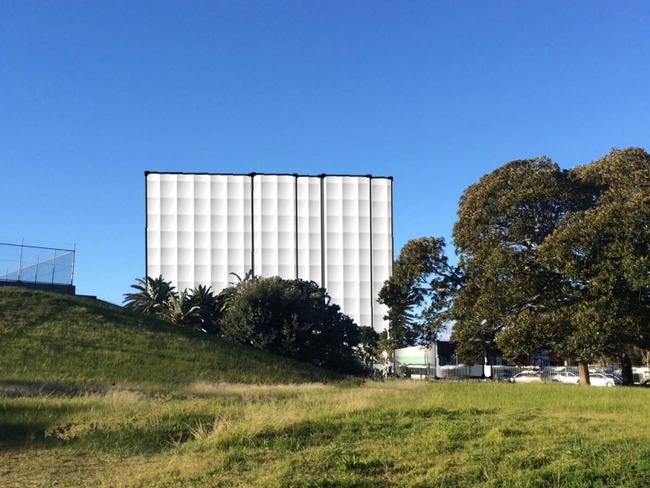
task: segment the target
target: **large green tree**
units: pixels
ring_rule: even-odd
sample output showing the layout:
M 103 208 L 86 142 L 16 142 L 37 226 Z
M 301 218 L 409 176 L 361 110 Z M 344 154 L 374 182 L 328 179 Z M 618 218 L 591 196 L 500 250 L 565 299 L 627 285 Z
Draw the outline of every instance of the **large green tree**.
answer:
M 541 248 L 541 255 L 546 265 L 563 276 L 567 287 L 566 298 L 558 312 L 569 325 L 560 349 L 563 354 L 590 360 L 600 355 L 618 358 L 623 366 L 626 383 L 632 383 L 631 354 L 634 347 L 650 348 L 650 200 L 650 155 L 641 149 L 631 148 L 623 150 L 613 150 L 606 156 L 589 164 L 576 167 L 571 172 L 583 189 L 589 189 L 590 204 L 587 208 L 567 215 L 555 232 L 548 237 Z
M 551 235 L 568 213 L 578 210 L 587 204 L 587 195 L 577 190 L 572 176 L 547 158 L 513 161 L 484 176 L 476 183 L 467 188 L 461 198 L 453 236 L 465 282 L 454 300 L 452 312 L 455 322 L 452 338 L 458 343 L 458 353 L 466 359 L 481 361 L 497 348 L 512 360 L 523 361 L 541 350 L 554 350 L 565 334 L 566 323 L 558 321 L 554 312 L 558 302 L 562 300 L 564 283 L 561 275 L 540 261 L 540 245 Z
M 431 344 L 450 319 L 447 314 L 453 296 L 462 283 L 462 275 L 456 266 L 450 264 L 445 253 L 445 240 L 439 237 L 424 237 L 408 241 L 401 250 L 398 258 L 395 262 L 392 275 L 385 283 L 379 294 L 379 301 L 389 307 L 387 318 L 389 322 L 389 332 L 382 342 L 392 348 L 416 344 Z
M 633 149 L 615 150 L 600 160 L 564 172 L 547 158 L 513 161 L 490 173 L 468 188 L 461 199 L 458 220 L 454 228 L 454 239 L 465 281 L 454 302 L 452 311 L 456 322 L 452 337 L 458 342 L 460 354 L 467 358 L 480 359 L 497 347 L 510 359 L 522 362 L 542 349 L 578 359 L 583 381 L 588 382 L 587 362 L 601 355 L 617 356 L 629 367 L 629 351 L 633 346 L 648 347 L 650 310 L 649 216 L 650 206 L 647 183 L 650 179 L 650 158 L 644 150 Z

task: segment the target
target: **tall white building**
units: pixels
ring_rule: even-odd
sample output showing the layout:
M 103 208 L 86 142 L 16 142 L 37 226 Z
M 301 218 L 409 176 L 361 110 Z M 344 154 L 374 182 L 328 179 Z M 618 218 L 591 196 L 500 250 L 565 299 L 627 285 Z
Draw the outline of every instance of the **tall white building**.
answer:
M 392 177 L 340 175 L 168 173 L 146 172 L 146 269 L 148 277 L 162 275 L 180 290 L 201 284 L 212 286 L 213 292 L 219 292 L 233 280 L 232 272 L 242 276 L 251 269 L 256 276 L 309 279 L 326 288 L 335 303 L 359 325 L 371 326 L 380 331 L 386 328 L 384 317 L 387 309 L 376 301 L 379 291 L 391 274 L 393 255 L 392 220 Z

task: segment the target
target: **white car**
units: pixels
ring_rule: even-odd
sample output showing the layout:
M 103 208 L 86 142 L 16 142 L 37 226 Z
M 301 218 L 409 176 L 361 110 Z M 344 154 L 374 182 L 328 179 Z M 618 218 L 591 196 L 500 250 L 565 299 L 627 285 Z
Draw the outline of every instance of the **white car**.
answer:
M 616 381 L 614 377 L 610 376 L 600 373 L 590 373 L 589 377 L 591 386 L 595 386 L 612 387 L 616 385 Z
M 552 381 L 561 383 L 566 384 L 574 384 L 574 385 L 579 383 L 579 376 L 572 372 L 564 371 L 565 372 L 560 372 L 556 374 L 552 377 Z
M 542 376 L 540 372 L 534 371 L 523 371 L 513 376 L 509 381 L 516 383 L 529 383 L 542 382 Z

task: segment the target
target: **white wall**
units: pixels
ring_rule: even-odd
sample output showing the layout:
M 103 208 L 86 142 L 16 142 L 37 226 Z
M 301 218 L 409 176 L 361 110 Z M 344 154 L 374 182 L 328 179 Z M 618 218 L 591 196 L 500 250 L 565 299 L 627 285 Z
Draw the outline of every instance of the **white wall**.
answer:
M 147 173 L 146 178 L 147 204 L 147 274 L 154 277 L 160 274 L 180 289 L 190 288 L 199 284 L 210 285 L 216 293 L 233 281 L 232 271 L 241 276 L 254 267 L 255 275 L 311 280 L 325 286 L 334 302 L 359 325 L 373 325 L 376 330 L 384 330 L 385 307 L 375 301 L 380 289 L 392 271 L 392 224 L 391 179 L 362 176 L 327 176 L 323 177 L 284 175 L 224 175 Z

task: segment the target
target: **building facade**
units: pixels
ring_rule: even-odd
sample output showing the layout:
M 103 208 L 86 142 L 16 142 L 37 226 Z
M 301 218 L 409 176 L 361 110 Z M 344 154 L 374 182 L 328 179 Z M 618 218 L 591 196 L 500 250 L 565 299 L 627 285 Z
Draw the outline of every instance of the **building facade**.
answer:
M 242 277 L 251 270 L 255 276 L 309 279 L 326 288 L 335 303 L 359 325 L 370 326 L 379 331 L 385 329 L 385 306 L 377 302 L 378 292 L 391 274 L 393 258 L 392 205 L 392 178 L 367 175 L 225 174 L 145 172 L 146 212 L 146 274 L 153 277 L 161 275 L 181 290 L 201 284 L 211 286 L 216 294 L 233 282 L 233 272 Z

